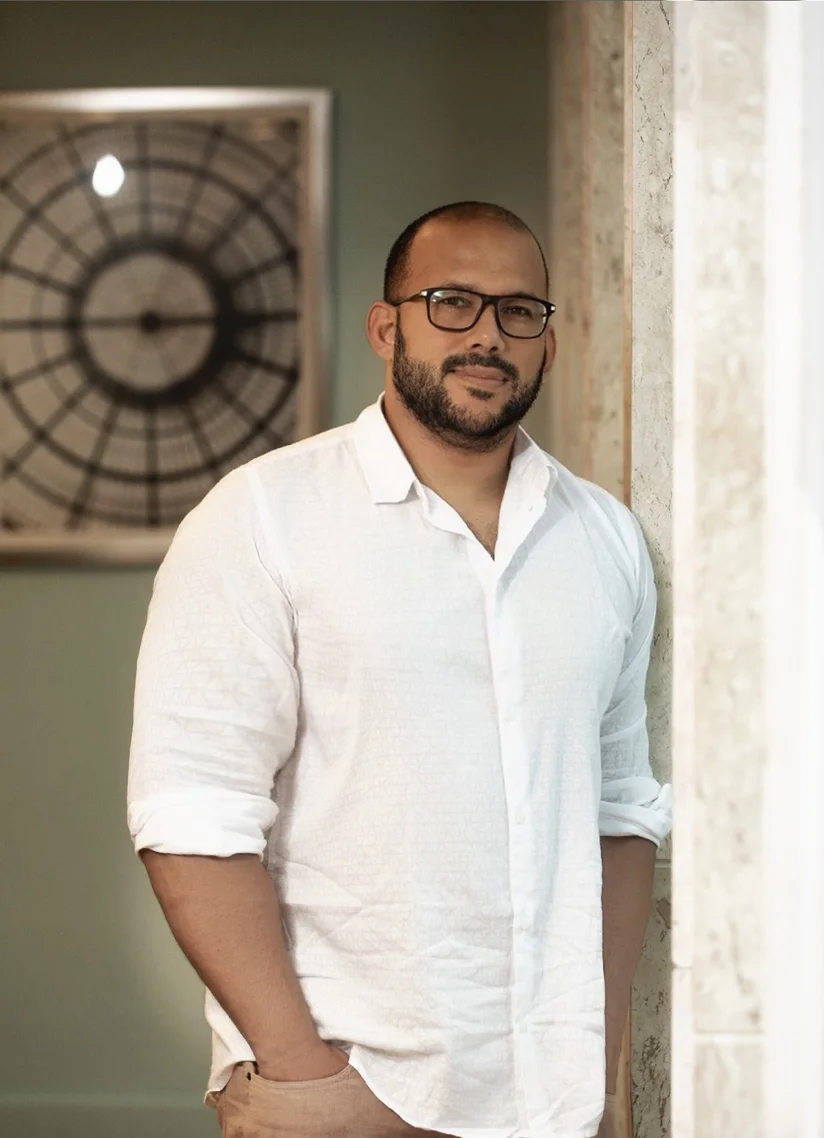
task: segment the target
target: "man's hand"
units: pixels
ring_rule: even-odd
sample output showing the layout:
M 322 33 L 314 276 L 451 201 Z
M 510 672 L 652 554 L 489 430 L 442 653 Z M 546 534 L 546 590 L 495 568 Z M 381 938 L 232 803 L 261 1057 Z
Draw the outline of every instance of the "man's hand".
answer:
M 597 1134 L 597 1138 L 622 1138 L 619 1125 L 619 1118 L 616 1100 L 614 1095 L 607 1096 L 604 1114 Z
M 262 1078 L 279 1082 L 294 1082 L 320 1079 L 336 1074 L 349 1064 L 349 1057 L 344 1051 L 319 1039 L 318 1045 L 312 1052 L 297 1056 L 291 1056 L 277 1060 L 257 1060 L 257 1072 Z

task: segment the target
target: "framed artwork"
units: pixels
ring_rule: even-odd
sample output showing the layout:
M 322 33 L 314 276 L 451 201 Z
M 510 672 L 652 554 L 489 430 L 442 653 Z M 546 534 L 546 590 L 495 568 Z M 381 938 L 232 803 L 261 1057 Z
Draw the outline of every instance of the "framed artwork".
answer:
M 322 423 L 330 354 L 328 270 L 330 94 L 320 90 L 152 88 L 18 93 L 0 96 L 0 562 L 157 564 L 181 519 L 228 471 L 258 455 L 318 432 Z

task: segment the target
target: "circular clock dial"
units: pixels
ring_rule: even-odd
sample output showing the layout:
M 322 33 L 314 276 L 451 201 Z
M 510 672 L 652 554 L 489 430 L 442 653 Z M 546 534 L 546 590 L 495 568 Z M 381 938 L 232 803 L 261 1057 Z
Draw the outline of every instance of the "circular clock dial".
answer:
M 0 163 L 0 447 L 3 457 L 2 526 L 174 526 L 230 468 L 294 439 L 299 368 L 300 123 L 293 120 L 257 122 L 254 139 L 238 124 L 159 120 L 100 122 L 73 127 L 5 128 Z M 122 187 L 108 197 L 98 193 L 100 162 L 110 155 L 122 166 Z
M 217 307 L 208 283 L 190 266 L 163 251 L 125 253 L 121 258 L 107 265 L 87 287 L 81 300 L 79 329 L 83 339 L 83 346 L 97 369 L 136 393 L 163 391 L 171 387 L 183 377 L 197 370 L 207 357 L 215 338 Z

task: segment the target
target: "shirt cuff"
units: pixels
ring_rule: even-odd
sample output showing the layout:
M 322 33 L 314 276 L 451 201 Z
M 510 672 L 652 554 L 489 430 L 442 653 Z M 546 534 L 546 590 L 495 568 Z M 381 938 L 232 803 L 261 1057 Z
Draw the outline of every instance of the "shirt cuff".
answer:
M 129 804 L 127 818 L 136 854 L 143 849 L 152 849 L 159 853 L 226 857 L 238 854 L 255 854 L 262 859 L 266 842 L 265 834 L 277 817 L 278 807 L 272 800 L 237 792 L 228 796 L 224 790 L 218 794 L 205 794 L 201 791 L 149 797 Z
M 599 832 L 602 837 L 614 837 L 637 836 L 647 839 L 659 847 L 672 829 L 672 784 L 661 785 L 654 779 L 637 777 L 613 781 L 603 786 L 599 815 Z

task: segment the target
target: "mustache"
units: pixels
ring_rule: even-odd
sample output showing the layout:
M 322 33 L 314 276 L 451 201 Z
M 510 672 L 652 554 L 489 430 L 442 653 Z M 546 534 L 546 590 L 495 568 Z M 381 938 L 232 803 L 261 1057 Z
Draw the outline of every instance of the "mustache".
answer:
M 441 367 L 441 377 L 443 378 L 449 373 L 463 367 L 476 367 L 493 368 L 502 373 L 508 378 L 516 383 L 519 379 L 519 370 L 509 361 L 493 356 L 470 353 L 451 355 L 445 358 Z

